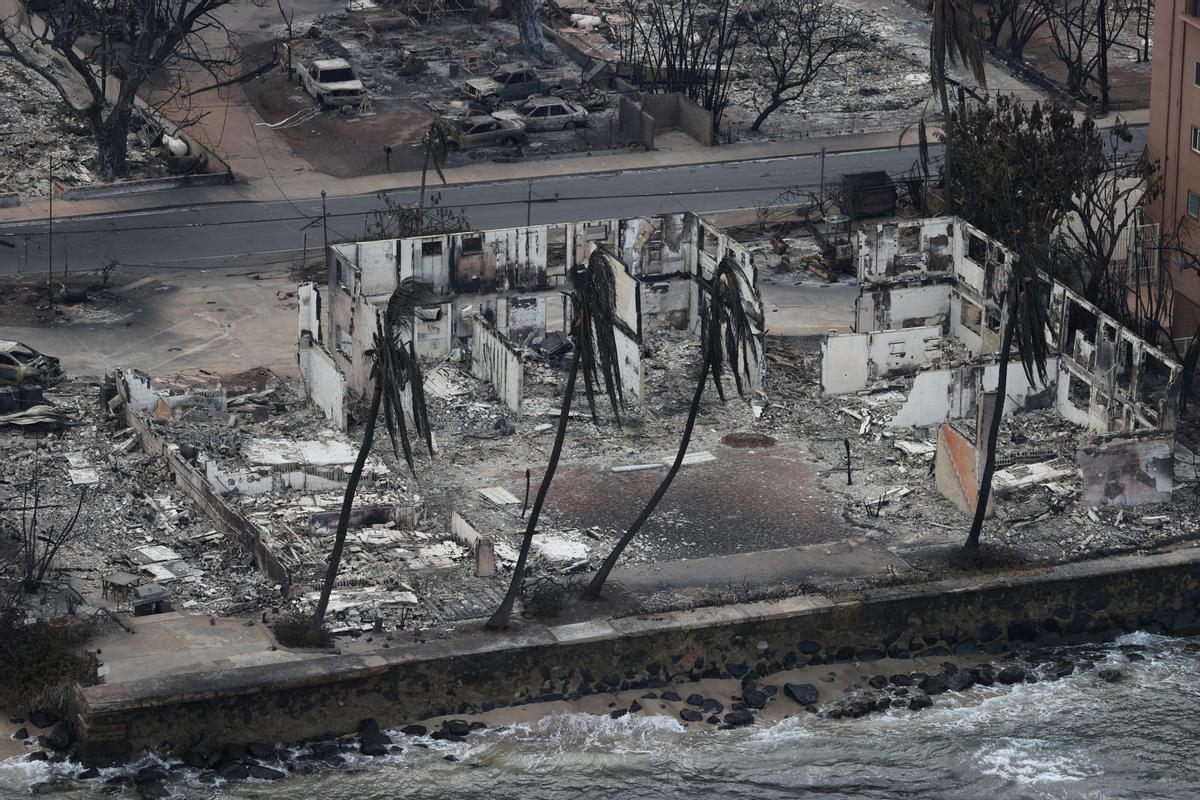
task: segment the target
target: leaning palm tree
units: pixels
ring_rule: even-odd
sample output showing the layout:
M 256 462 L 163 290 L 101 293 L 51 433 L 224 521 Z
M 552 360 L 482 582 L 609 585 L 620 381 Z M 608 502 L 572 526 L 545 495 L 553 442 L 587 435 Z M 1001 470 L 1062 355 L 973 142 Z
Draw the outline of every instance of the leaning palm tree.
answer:
M 1040 262 L 1039 253 L 1032 248 L 1026 248 L 1019 259 L 1011 260 L 1002 312 L 1004 320 L 998 354 L 998 372 L 995 406 L 989 419 L 984 462 L 980 476 L 974 515 L 965 547 L 972 550 L 978 546 L 989 501 L 996 464 L 997 443 L 1006 395 L 1008 370 L 1014 344 L 1030 384 L 1035 384 L 1035 377 L 1044 386 L 1047 376 L 1046 367 L 1049 351 L 1046 333 L 1045 288 L 1036 265 Z M 977 438 L 983 431 L 976 431 Z M 976 402 L 984 402 L 981 396 Z
M 420 366 L 410 337 L 417 309 L 431 300 L 427 287 L 409 277 L 399 283 L 389 299 L 386 309 L 379 317 L 372 348 L 364 354 L 372 362 L 371 372 L 374 388 L 357 457 L 348 480 L 340 513 L 333 547 L 320 597 L 312 619 L 312 632 L 315 639 L 320 636 L 330 597 L 336 580 L 345 543 L 355 494 L 374 440 L 374 435 L 381 409 L 393 449 L 398 458 L 402 457 L 415 476 L 415 468 L 404 404 L 404 392 L 408 390 L 414 434 L 422 438 L 431 457 L 433 448 Z
M 560 459 L 579 371 L 583 372 L 586 396 L 593 421 L 597 418 L 595 392 L 603 387 L 619 426 L 623 387 L 620 374 L 614 327 L 616 320 L 616 281 L 614 270 L 623 267 L 613 254 L 602 244 L 594 249 L 586 263 L 574 265 L 571 272 L 571 301 L 574 348 L 561 403 L 556 435 L 548 463 L 533 504 L 510 585 L 502 602 L 487 623 L 486 628 L 498 630 L 508 627 L 515 601 L 523 585 L 527 562 L 538 520 Z
M 732 377 L 739 396 L 744 396 L 743 375 L 748 375 L 752 360 L 757 367 L 759 352 L 754 343 L 763 326 L 761 310 L 756 301 L 757 292 L 733 257 L 728 252 L 718 263 L 712 278 L 708 281 L 699 275 L 702 364 L 683 432 L 674 461 L 650 500 L 607 557 L 585 591 L 584 598 L 598 599 L 606 580 L 625 549 L 652 515 L 672 484 L 685 458 L 699 411 L 704 390 L 710 376 L 720 401 L 726 401 L 722 380 L 726 369 Z
M 931 0 L 930 73 L 931 85 L 939 97 L 943 115 L 944 156 L 943 161 L 944 211 L 948 214 L 954 214 L 954 203 L 952 193 L 952 124 L 946 72 L 947 63 L 968 66 L 979 85 L 986 89 L 986 79 L 983 56 L 976 33 L 977 22 L 969 0 Z

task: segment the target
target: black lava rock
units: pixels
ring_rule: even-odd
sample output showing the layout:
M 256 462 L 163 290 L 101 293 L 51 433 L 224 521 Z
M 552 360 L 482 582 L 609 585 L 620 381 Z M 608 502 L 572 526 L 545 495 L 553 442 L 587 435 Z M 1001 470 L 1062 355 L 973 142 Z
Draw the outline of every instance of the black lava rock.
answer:
M 695 707 L 700 708 L 705 704 L 705 698 L 700 693 L 693 693 L 688 696 L 686 700 L 687 704 Z
M 249 777 L 258 780 L 266 780 L 270 781 L 281 780 L 287 777 L 286 773 L 280 770 L 257 764 L 253 764 L 248 767 Z
M 36 728 L 48 728 L 54 725 L 59 719 L 58 715 L 46 711 L 38 710 L 29 714 L 29 723 Z
M 759 710 L 764 709 L 768 698 L 763 692 L 756 690 L 750 690 L 743 693 L 743 700 L 747 708 Z
M 724 709 L 724 705 L 718 700 L 714 698 L 706 698 L 700 707 L 702 712 L 708 714 L 720 714 Z
M 442 723 L 442 732 L 454 736 L 465 736 L 470 733 L 470 725 L 464 720 L 456 719 L 447 720 Z
M 685 708 L 680 711 L 680 718 L 686 722 L 697 722 L 702 720 L 703 716 L 697 711 L 691 708 Z
M 425 726 L 418 724 L 405 725 L 401 730 L 402 733 L 408 736 L 423 736 L 429 732 Z
M 996 678 L 1001 684 L 1010 685 L 1022 682 L 1026 677 L 1026 672 L 1022 667 L 1011 665 L 1005 667 L 999 671 Z
M 811 684 L 800 684 L 786 683 L 784 686 L 784 692 L 796 702 L 801 705 L 805 706 L 817 703 L 819 698 L 819 693 L 815 686 Z
M 681 699 L 680 695 L 676 692 L 670 690 L 664 691 L 661 695 L 661 699 L 668 701 L 680 701 Z
M 753 724 L 754 720 L 754 716 L 749 710 L 744 711 L 732 711 L 725 715 L 724 722 L 729 725 L 740 726 Z

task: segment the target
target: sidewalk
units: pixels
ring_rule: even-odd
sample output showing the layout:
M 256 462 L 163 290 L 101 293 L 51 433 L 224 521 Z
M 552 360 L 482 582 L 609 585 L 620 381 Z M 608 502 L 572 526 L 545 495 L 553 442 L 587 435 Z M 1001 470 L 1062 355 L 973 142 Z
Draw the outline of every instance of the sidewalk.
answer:
M 710 147 L 687 145 L 663 149 L 593 157 L 587 156 L 509 163 L 490 163 L 445 169 L 447 185 L 458 186 L 601 174 L 817 155 L 824 149 L 831 154 L 917 145 L 917 131 L 911 128 L 901 131 L 886 131 L 764 142 L 746 142 Z M 317 199 L 324 190 L 329 197 L 361 196 L 401 189 L 414 189 L 420 186 L 420 171 L 389 173 L 340 179 L 319 173 L 288 177 L 254 177 L 226 186 L 185 188 L 117 198 L 55 203 L 54 219 L 99 215 L 122 214 L 157 209 L 221 203 L 295 201 Z M 44 221 L 49 217 L 50 205 L 46 200 L 0 210 L 0 222 Z M 1119 113 L 1120 118 L 1132 125 L 1148 124 L 1149 111 L 1141 109 Z M 1099 121 L 1100 127 L 1111 127 L 1118 114 Z M 435 190 L 441 186 L 435 173 L 427 177 Z
M 820 154 L 823 148 L 830 152 L 848 152 L 916 145 L 916 130 L 854 134 L 781 141 L 737 143 L 715 147 L 694 146 L 593 157 L 588 156 L 510 163 L 493 163 L 445 169 L 447 184 L 456 186 L 581 175 L 613 173 Z M 323 190 L 331 197 L 368 195 L 383 191 L 416 188 L 420 186 L 420 172 L 410 171 L 340 179 L 321 174 L 275 178 L 250 178 L 228 186 L 184 188 L 118 198 L 54 203 L 54 219 L 105 214 L 117 214 L 183 206 L 236 202 L 266 202 L 317 199 Z M 49 217 L 50 201 L 40 201 L 0 210 L 0 222 L 43 221 Z M 441 186 L 435 173 L 429 173 L 430 186 L 435 189 Z

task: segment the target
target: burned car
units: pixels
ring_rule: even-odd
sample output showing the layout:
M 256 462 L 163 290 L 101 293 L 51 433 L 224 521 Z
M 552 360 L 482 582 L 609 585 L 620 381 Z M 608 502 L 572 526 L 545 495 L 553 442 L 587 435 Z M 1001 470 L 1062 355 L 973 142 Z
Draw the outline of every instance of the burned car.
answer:
M 530 99 L 519 107 L 520 117 L 527 131 L 547 131 L 568 130 L 588 125 L 589 113 L 583 106 L 555 98 L 539 97 Z
M 58 358 L 45 355 L 23 343 L 11 340 L 0 340 L 0 385 L 19 385 L 25 383 L 45 383 L 61 375 L 61 368 Z
M 475 116 L 467 118 L 447 118 L 453 123 L 450 127 L 448 144 L 453 149 L 465 150 L 480 147 L 503 145 L 517 145 L 525 142 L 527 138 L 524 125 L 518 120 L 493 116 Z

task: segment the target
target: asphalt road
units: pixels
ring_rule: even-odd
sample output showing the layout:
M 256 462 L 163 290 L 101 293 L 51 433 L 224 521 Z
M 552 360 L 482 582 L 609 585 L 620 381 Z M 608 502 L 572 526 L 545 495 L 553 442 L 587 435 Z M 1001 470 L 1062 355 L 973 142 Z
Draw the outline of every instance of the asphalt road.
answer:
M 45 272 L 53 254 L 53 271 L 94 269 L 107 258 L 119 258 L 123 269 L 205 269 L 283 260 L 305 248 L 319 250 L 324 236 L 320 199 L 255 203 L 225 203 L 76 218 L 54 223 L 52 237 L 45 222 L 0 224 L 0 241 L 14 246 L 0 248 L 0 275 Z M 552 178 L 533 181 L 533 203 L 527 202 L 529 188 L 526 182 L 488 184 L 438 188 L 442 206 L 464 208 L 473 226 L 482 229 L 520 225 L 609 218 L 689 210 L 698 212 L 769 205 L 790 187 L 817 190 L 821 176 L 820 156 L 806 156 L 587 176 Z M 915 148 L 828 153 L 824 162 L 827 181 L 845 172 L 884 170 L 895 177 L 906 173 L 914 164 Z M 328 235 L 330 242 L 360 237 L 369 212 L 381 205 L 374 195 L 328 199 Z M 1145 130 L 1138 128 L 1129 149 L 1139 151 L 1144 146 Z M 416 201 L 415 191 L 396 191 L 393 196 L 402 202 Z

